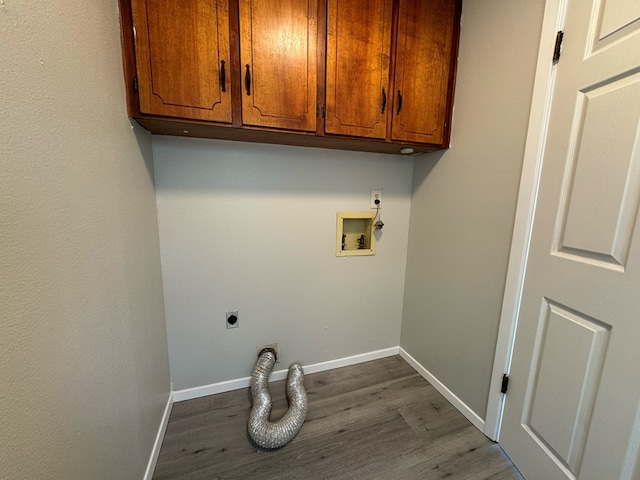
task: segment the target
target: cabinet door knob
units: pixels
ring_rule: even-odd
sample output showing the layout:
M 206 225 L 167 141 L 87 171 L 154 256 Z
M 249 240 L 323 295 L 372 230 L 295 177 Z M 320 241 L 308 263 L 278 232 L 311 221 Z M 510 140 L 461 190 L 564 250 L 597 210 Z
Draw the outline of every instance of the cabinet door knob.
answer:
M 401 110 L 402 106 L 402 95 L 400 90 L 398 90 L 398 101 L 397 114 L 399 114 Z
M 387 99 L 386 93 L 384 88 L 382 88 L 382 104 L 381 113 L 384 113 L 386 107 Z
M 226 92 L 226 80 L 225 61 L 221 59 L 220 80 L 221 86 L 221 90 L 222 92 Z
M 251 95 L 251 79 L 250 68 L 249 64 L 246 64 L 245 83 L 246 93 L 247 95 Z

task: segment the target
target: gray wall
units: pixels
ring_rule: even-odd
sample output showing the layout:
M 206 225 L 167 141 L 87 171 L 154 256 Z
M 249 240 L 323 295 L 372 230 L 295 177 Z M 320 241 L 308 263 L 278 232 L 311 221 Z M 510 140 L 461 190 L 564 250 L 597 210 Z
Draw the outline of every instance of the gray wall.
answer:
M 415 160 L 401 345 L 477 414 L 484 419 L 498 327 L 519 184 L 544 1 L 464 0 L 451 149 L 419 157 Z
M 150 136 L 132 128 L 125 111 L 117 7 L 115 0 L 5 1 L 0 4 L 0 137 L 0 386 L 0 477 L 13 480 L 54 479 L 142 479 L 170 390 Z
M 307 365 L 398 346 L 400 338 L 413 157 L 222 141 L 153 137 L 156 172 L 158 212 L 172 381 L 176 390 L 247 377 L 256 361 L 256 347 L 278 341 L 281 350 L 279 370 L 296 361 Z M 370 211 L 370 191 L 383 188 L 382 218 L 386 225 L 379 235 L 375 257 L 335 257 L 337 211 Z M 236 329 L 225 329 L 225 310 L 239 310 L 240 326 Z

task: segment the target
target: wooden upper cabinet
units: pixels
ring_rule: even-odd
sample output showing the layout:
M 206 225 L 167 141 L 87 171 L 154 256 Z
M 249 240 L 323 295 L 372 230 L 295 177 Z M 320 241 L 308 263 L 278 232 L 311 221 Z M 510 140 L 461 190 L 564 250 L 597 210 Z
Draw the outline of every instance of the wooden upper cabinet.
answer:
M 230 123 L 232 119 L 231 96 L 231 86 L 229 80 L 229 23 L 228 0 L 132 0 L 132 14 L 135 31 L 136 64 L 138 81 L 140 113 Z
M 416 154 L 448 147 L 456 60 L 461 0 L 120 0 L 124 64 L 129 114 L 153 133 L 393 153 L 410 146 Z
M 242 103 L 242 124 L 247 125 L 269 127 L 302 131 L 316 131 L 317 68 L 317 0 L 239 0 Z
M 449 140 L 445 133 L 445 124 L 450 116 L 450 98 L 452 86 L 451 72 L 452 52 L 454 45 L 454 29 L 456 21 L 457 2 L 452 0 L 433 0 L 429 1 L 399 0 L 397 47 L 395 72 L 394 105 L 391 140 L 426 143 L 440 145 Z
M 327 11 L 326 95 L 326 108 L 325 131 L 329 133 L 363 137 L 385 139 L 387 126 L 387 111 L 391 97 L 389 93 L 389 78 L 393 0 L 328 0 Z

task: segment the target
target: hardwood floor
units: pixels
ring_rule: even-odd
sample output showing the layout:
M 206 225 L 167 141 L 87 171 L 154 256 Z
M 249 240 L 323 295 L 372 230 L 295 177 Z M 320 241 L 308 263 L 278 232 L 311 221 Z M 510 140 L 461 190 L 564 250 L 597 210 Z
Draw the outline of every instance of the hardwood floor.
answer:
M 522 478 L 499 447 L 484 436 L 398 355 L 353 366 L 307 375 L 305 380 L 309 401 L 309 410 L 306 422 L 297 437 L 288 445 L 276 451 L 263 451 L 251 444 L 246 432 L 246 426 L 251 403 L 248 388 L 174 404 L 153 479 L 224 479 L 351 480 L 474 479 L 514 480 Z M 286 411 L 284 381 L 269 384 L 274 406 L 271 419 L 278 418 Z

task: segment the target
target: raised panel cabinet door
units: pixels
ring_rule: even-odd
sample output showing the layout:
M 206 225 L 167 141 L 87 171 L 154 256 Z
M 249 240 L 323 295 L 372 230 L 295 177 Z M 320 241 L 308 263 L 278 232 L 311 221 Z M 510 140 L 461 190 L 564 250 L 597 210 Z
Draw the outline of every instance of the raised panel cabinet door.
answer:
M 316 131 L 317 63 L 317 0 L 239 0 L 240 20 L 240 40 L 242 87 L 242 106 L 243 124 L 301 131 Z
M 451 55 L 453 46 L 457 6 L 457 0 L 432 0 L 428 2 L 411 0 L 400 0 L 399 5 L 397 47 L 392 128 L 392 140 L 428 143 L 441 145 L 445 139 L 445 123 L 448 117 L 448 94 L 451 71 Z
M 392 15 L 393 0 L 329 0 L 327 8 L 327 54 L 326 77 L 326 108 L 325 131 L 327 133 L 382 139 L 386 137 L 388 104 L 391 98 L 388 86 L 389 80 Z
M 229 123 L 232 119 L 231 98 L 231 85 L 229 79 L 229 23 L 228 0 L 132 0 L 132 11 L 134 26 L 140 109 L 141 113 Z

